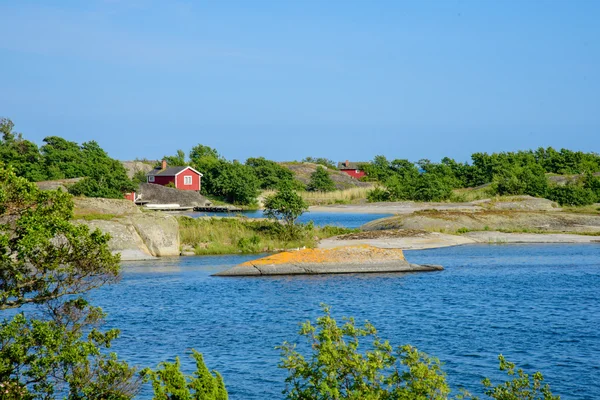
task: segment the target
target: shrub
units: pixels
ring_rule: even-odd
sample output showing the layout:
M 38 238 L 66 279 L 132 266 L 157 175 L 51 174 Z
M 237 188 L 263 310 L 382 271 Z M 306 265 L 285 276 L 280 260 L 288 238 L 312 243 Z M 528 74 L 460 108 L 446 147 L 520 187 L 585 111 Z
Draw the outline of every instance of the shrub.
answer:
M 561 205 L 580 206 L 589 205 L 595 202 L 597 197 L 593 191 L 580 185 L 571 183 L 563 186 L 555 186 L 550 189 L 547 197 L 551 200 L 555 201 Z
M 335 184 L 327 172 L 326 168 L 321 167 L 317 167 L 317 169 L 311 174 L 310 181 L 307 186 L 307 191 L 313 191 L 329 192 L 337 190 Z
M 283 182 L 276 193 L 266 198 L 264 202 L 264 214 L 267 218 L 280 219 L 284 222 L 290 237 L 294 236 L 295 228 L 295 222 L 300 215 L 301 215 L 309 208 L 303 198 L 296 193 L 289 182 Z
M 144 380 L 152 383 L 155 400 L 185 399 L 210 400 L 228 400 L 228 395 L 222 377 L 218 372 L 214 371 L 211 373 L 206 366 L 203 359 L 202 354 L 192 349 L 192 356 L 196 362 L 196 372 L 192 375 L 184 375 L 180 368 L 180 361 L 177 357 L 174 363 L 164 362 L 160 363 L 158 370 L 145 369 L 142 373 L 144 376 Z
M 374 326 L 367 322 L 362 326 L 356 326 L 353 318 L 345 318 L 345 323 L 341 326 L 331 317 L 329 307 L 323 306 L 324 315 L 318 318 L 315 326 L 309 321 L 302 324 L 299 334 L 307 340 L 309 355 L 298 353 L 296 345 L 286 342 L 280 348 L 282 357 L 279 367 L 288 371 L 284 393 L 287 399 L 296 400 L 319 399 L 323 400 L 360 399 L 382 400 L 387 399 L 420 399 L 447 400 L 451 391 L 439 361 L 409 345 L 405 345 L 394 349 L 390 343 L 380 339 Z M 515 364 L 508 362 L 500 355 L 500 370 L 505 371 L 512 379 L 494 386 L 487 377 L 482 382 L 487 397 L 499 400 L 559 400 L 559 396 L 554 396 L 541 373 L 537 372 L 530 376 L 520 369 L 515 371 Z M 477 399 L 463 390 L 458 398 Z M 366 346 L 360 342 L 365 339 L 371 341 Z
M 367 201 L 372 202 L 379 202 L 390 201 L 390 195 L 388 191 L 380 187 L 377 187 L 367 193 Z

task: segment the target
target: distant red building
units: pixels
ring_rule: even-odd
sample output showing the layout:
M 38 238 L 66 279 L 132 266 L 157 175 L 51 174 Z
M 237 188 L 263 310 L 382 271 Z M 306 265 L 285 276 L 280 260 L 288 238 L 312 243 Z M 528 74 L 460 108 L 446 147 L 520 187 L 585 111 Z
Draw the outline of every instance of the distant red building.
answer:
M 338 162 L 338 169 L 343 172 L 354 178 L 359 179 L 367 175 L 362 168 L 363 165 L 367 163 L 363 162 L 350 162 L 347 160 L 344 162 Z
M 147 175 L 147 183 L 158 184 L 166 187 L 171 182 L 178 190 L 187 190 L 200 191 L 202 174 L 189 166 L 171 167 L 167 167 L 166 161 L 163 160 L 161 166 L 151 170 Z

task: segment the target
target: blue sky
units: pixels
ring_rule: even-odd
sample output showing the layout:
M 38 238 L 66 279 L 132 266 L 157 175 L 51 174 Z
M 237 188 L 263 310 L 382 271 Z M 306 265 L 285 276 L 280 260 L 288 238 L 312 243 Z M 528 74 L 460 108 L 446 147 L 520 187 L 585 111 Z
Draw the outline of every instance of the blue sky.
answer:
M 79 142 L 95 139 L 116 159 L 157 158 L 200 143 L 214 147 L 231 160 L 261 155 L 278 161 L 320 156 L 338 160 L 368 160 L 381 153 L 391 158 L 438 160 L 445 155 L 464 161 L 475 151 L 505 151 L 546 146 L 600 152 L 600 1 L 454 1 L 347 0 L 209 1 L 90 0 L 82 1 L 0 1 L 0 74 L 1 78 L 0 115 L 11 118 L 25 137 L 39 144 L 45 136 L 57 135 Z

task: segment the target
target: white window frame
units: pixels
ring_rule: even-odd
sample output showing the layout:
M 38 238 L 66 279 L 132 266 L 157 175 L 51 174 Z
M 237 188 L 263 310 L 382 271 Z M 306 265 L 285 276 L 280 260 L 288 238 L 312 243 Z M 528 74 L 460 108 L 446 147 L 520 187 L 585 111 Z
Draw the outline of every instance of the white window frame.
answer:
M 155 176 L 151 175 L 149 176 L 148 177 L 148 182 L 155 182 Z
M 190 176 L 184 176 L 184 185 L 186 185 L 188 186 L 193 184 L 193 180 L 192 178 L 194 177 Z

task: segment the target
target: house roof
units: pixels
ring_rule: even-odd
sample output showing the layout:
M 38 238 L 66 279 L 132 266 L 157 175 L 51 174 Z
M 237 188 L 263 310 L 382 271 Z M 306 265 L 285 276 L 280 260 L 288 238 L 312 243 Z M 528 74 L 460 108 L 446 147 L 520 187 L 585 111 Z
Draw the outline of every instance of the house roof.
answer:
M 367 162 L 353 162 L 346 161 L 342 162 L 338 162 L 338 166 L 337 164 L 338 169 L 343 170 L 348 170 L 346 169 L 353 170 L 362 169 L 363 164 L 364 165 L 369 163 Z
M 161 176 L 176 176 L 182 172 L 188 169 L 189 169 L 201 176 L 203 176 L 203 174 L 188 166 L 178 166 L 176 167 L 171 167 L 164 169 L 164 170 L 159 167 L 155 168 L 147 173 L 147 176 L 152 176 L 150 175 L 156 176 L 160 175 Z

